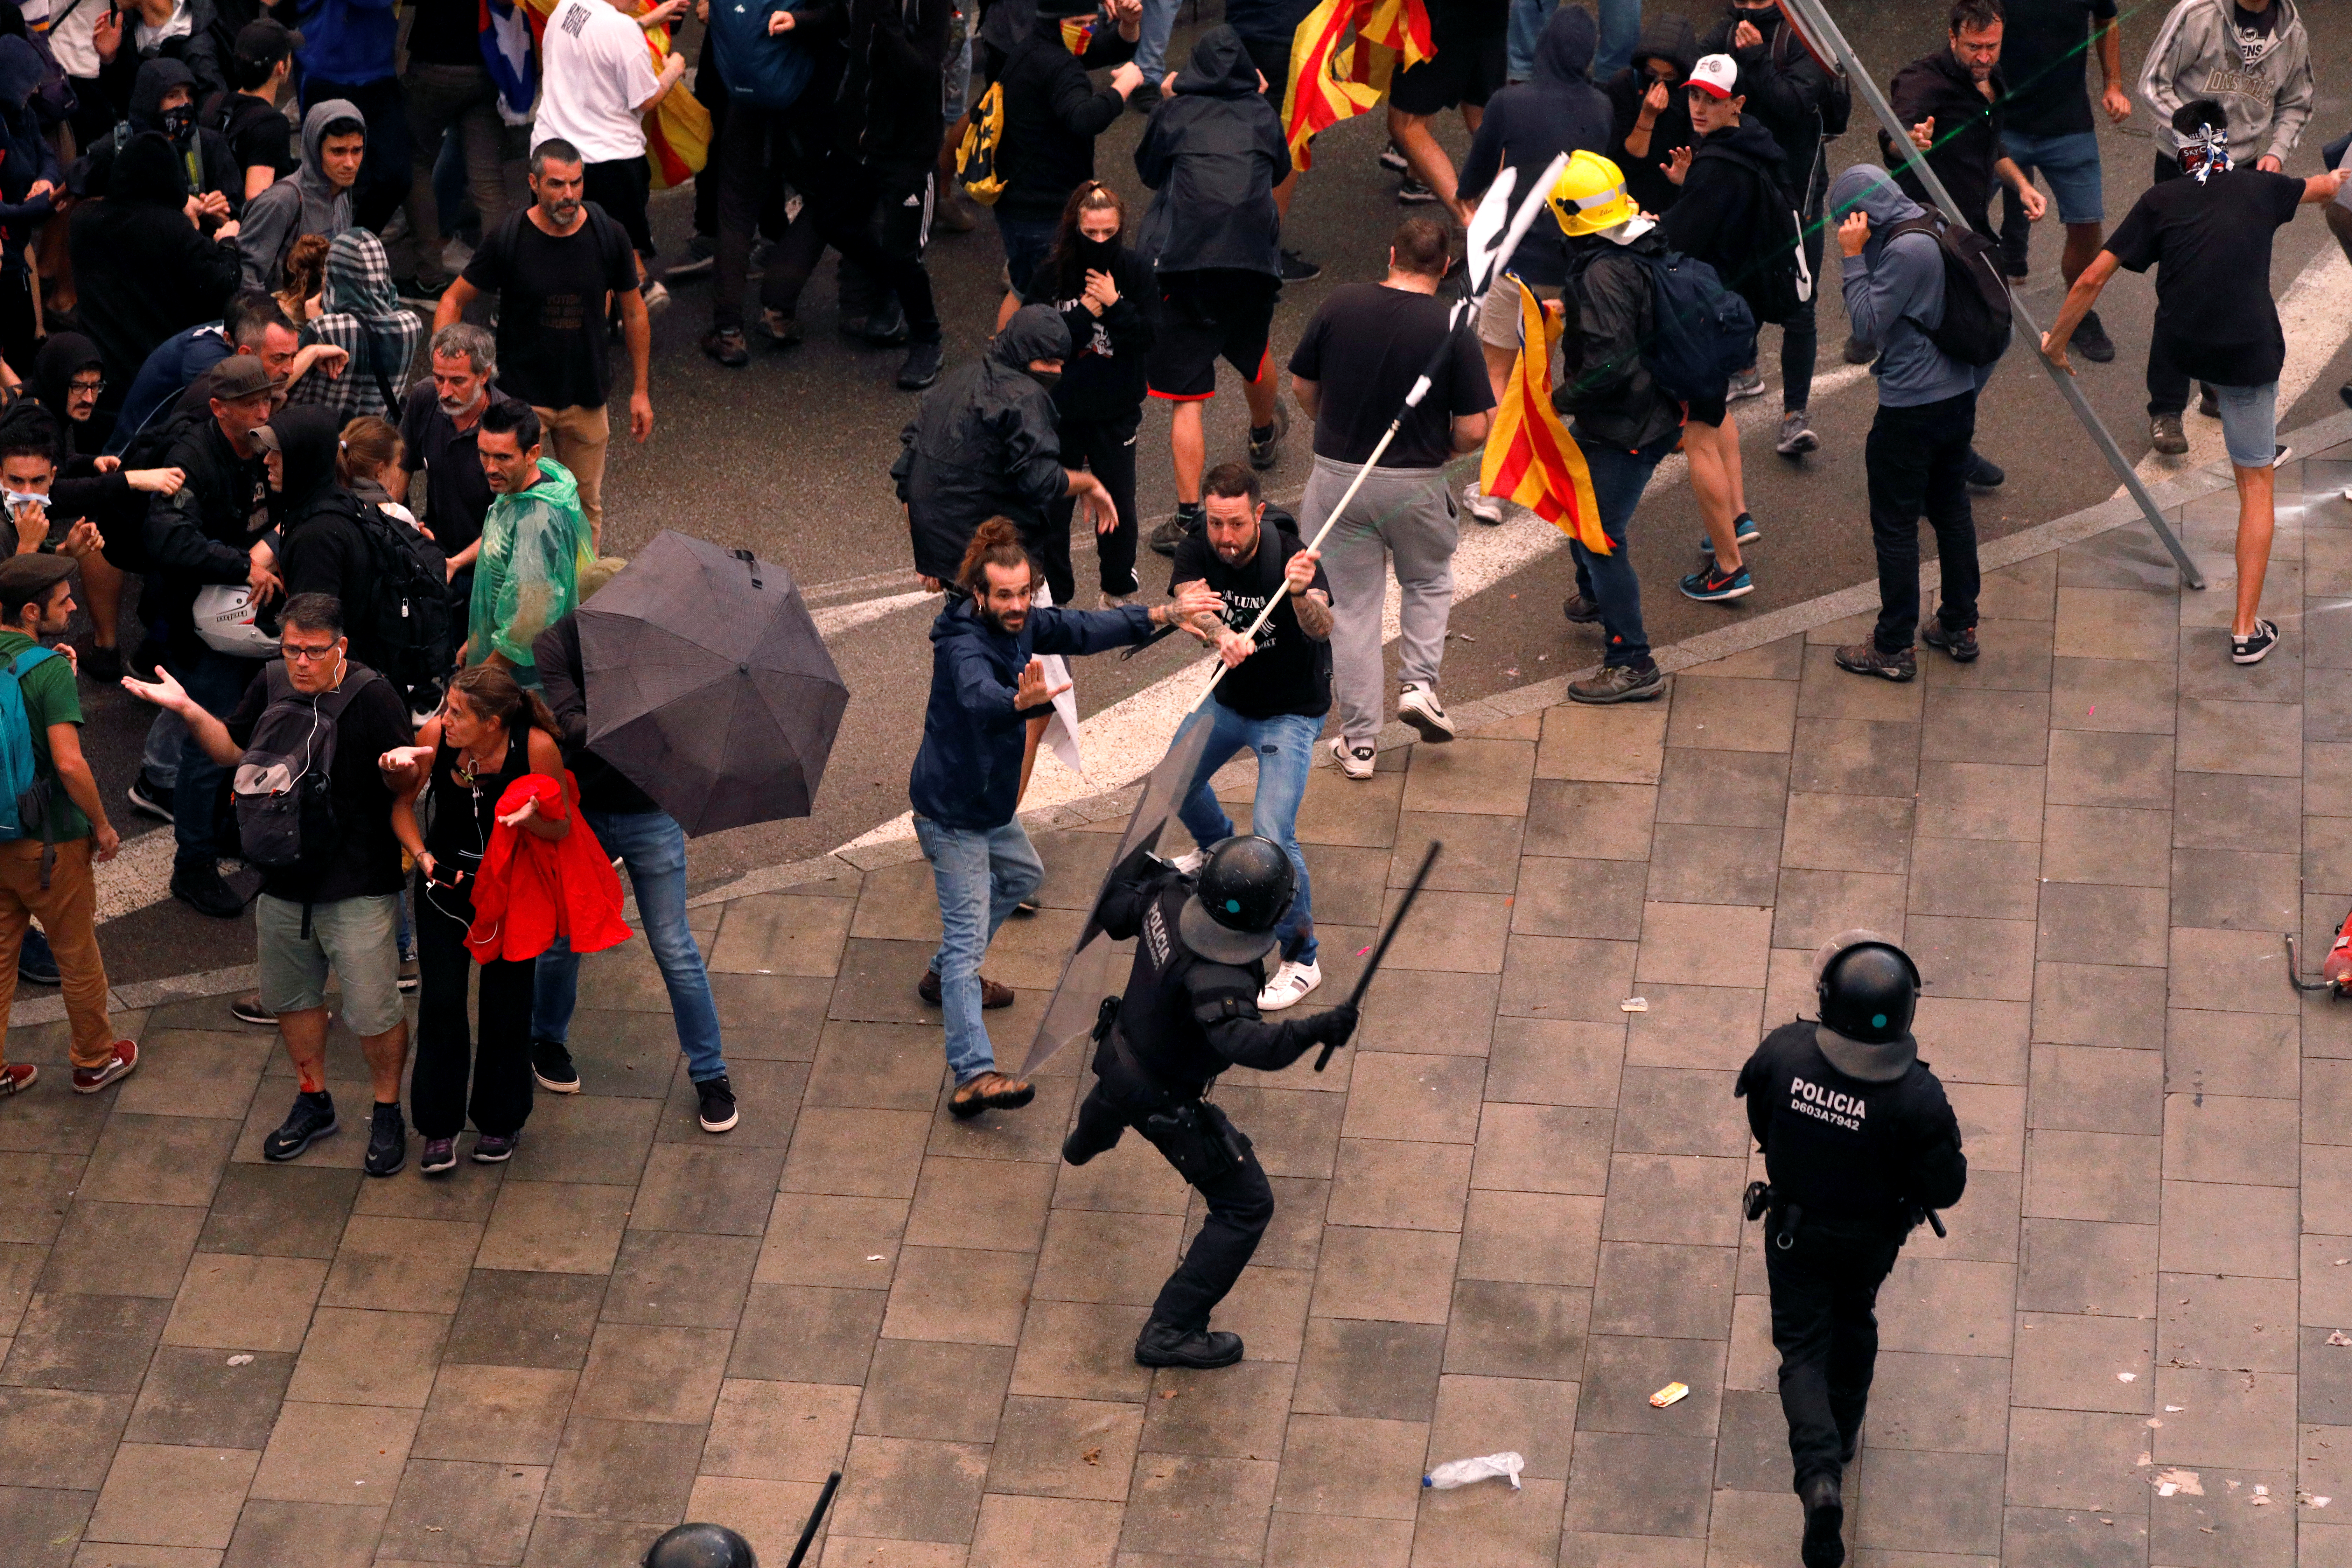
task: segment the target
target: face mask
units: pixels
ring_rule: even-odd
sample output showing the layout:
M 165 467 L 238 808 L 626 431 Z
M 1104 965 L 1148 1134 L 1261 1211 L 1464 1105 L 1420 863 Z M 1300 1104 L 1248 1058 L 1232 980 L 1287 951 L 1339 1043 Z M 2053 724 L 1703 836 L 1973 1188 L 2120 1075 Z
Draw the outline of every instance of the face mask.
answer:
M 1055 386 L 1062 378 L 1061 371 L 1045 372 L 1034 370 L 1026 372 L 1031 377 L 1050 391 Z
M 185 143 L 195 129 L 196 118 L 195 110 L 191 106 L 182 106 L 163 110 L 160 117 L 164 134 L 176 143 Z
M 1082 270 L 1110 272 L 1118 249 L 1117 239 L 1097 240 L 1081 236 L 1077 239 L 1076 252 Z
M 29 505 L 45 510 L 49 503 L 49 497 L 10 489 L 0 489 L 0 506 L 4 506 L 7 513 L 12 515 L 20 508 Z

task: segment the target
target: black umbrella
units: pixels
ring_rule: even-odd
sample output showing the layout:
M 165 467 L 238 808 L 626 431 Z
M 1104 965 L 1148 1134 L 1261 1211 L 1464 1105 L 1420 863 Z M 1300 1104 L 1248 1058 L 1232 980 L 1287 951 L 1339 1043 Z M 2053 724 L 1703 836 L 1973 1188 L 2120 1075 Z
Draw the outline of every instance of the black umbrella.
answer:
M 740 552 L 666 530 L 577 612 L 587 695 L 590 746 L 677 819 L 690 837 L 761 822 L 809 815 L 848 694 L 788 570 Z

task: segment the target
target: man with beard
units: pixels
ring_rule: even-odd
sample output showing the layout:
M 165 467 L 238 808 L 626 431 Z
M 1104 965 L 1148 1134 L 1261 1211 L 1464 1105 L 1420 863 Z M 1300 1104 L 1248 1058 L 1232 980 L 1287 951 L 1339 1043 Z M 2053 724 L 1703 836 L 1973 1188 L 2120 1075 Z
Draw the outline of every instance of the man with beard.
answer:
M 461 321 L 435 332 L 431 343 L 431 377 L 407 393 L 399 420 L 403 447 L 399 479 L 393 484 L 394 499 L 407 505 L 414 475 L 422 470 L 425 477 L 421 520 L 446 555 L 453 605 L 468 604 L 484 522 L 494 496 L 478 453 L 477 437 L 484 412 L 492 406 L 513 407 L 518 402 L 498 387 L 495 341 L 486 329 Z

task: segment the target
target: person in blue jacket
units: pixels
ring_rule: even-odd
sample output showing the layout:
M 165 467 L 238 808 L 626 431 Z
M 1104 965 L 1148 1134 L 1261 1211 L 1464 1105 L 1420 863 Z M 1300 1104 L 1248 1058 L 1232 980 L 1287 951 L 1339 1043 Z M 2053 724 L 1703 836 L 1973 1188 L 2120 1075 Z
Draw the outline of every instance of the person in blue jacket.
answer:
M 1145 642 L 1158 626 L 1221 614 L 1222 598 L 1200 580 L 1181 585 L 1171 604 L 1089 612 L 1031 605 L 1040 574 L 1010 520 L 993 517 L 980 524 L 963 555 L 950 598 L 932 626 L 933 669 L 921 744 L 909 773 L 915 834 L 934 871 L 943 940 L 918 990 L 923 1000 L 944 1009 L 946 1058 L 956 1080 L 949 1108 L 958 1119 L 1024 1106 L 1034 1097 L 1031 1084 L 999 1072 L 981 1012 L 1012 1005 L 1013 989 L 982 977 L 980 964 L 997 927 L 1043 880 L 1043 866 L 1017 816 L 1027 720 L 1045 713 L 1060 689 L 1049 687 L 1041 654 L 1086 654 Z

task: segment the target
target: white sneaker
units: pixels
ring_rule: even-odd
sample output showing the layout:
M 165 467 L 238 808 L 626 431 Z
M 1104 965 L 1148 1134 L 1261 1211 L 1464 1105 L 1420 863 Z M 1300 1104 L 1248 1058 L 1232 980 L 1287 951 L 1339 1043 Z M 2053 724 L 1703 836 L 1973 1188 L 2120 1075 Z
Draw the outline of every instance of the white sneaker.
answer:
M 672 303 L 671 294 L 664 283 L 658 280 L 654 280 L 646 285 L 642 291 L 643 301 L 649 314 L 666 309 Z
M 1344 736 L 1335 736 L 1330 742 L 1330 749 L 1345 776 L 1352 780 L 1370 779 L 1375 771 L 1376 753 L 1371 746 L 1352 746 Z
M 1504 521 L 1506 516 L 1503 504 L 1499 500 L 1484 494 L 1479 481 L 1474 480 L 1465 486 L 1462 493 L 1463 507 L 1480 523 L 1497 526 Z
M 1171 863 L 1175 869 L 1181 874 L 1190 877 L 1197 874 L 1206 860 L 1206 849 L 1196 849 L 1180 857 Z
M 1402 687 L 1398 703 L 1398 718 L 1419 731 L 1423 740 L 1434 743 L 1454 739 L 1455 728 L 1433 690 L 1417 683 L 1406 683 Z
M 1261 993 L 1257 1002 L 1261 1014 L 1292 1007 L 1320 985 L 1322 977 L 1318 964 L 1311 963 L 1303 964 L 1285 959 Z

